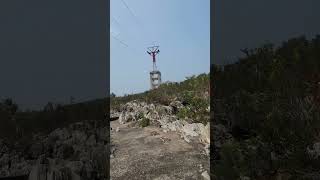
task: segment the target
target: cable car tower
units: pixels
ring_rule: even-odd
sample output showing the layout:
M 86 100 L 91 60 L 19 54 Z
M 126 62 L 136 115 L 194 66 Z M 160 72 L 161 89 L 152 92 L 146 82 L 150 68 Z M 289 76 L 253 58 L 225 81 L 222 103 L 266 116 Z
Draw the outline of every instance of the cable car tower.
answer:
M 156 55 L 160 52 L 159 47 L 160 46 L 151 46 L 153 47 L 148 47 L 148 49 L 147 53 L 151 56 L 152 56 L 153 64 L 153 69 L 150 73 L 150 79 L 151 89 L 155 89 L 159 87 L 161 83 L 161 72 L 157 70 L 156 61 Z

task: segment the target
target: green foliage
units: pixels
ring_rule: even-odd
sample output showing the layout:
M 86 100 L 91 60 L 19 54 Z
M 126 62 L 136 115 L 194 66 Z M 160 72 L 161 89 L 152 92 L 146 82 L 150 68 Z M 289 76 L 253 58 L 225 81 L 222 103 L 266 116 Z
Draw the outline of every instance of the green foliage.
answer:
M 209 123 L 209 113 L 207 110 L 207 109 L 209 105 L 209 99 L 204 97 L 201 97 L 201 94 L 197 94 L 196 92 L 192 91 L 187 91 L 183 93 L 181 97 L 182 101 L 186 102 L 187 104 L 188 105 L 183 108 L 182 108 L 178 111 L 177 116 L 181 119 L 190 118 L 194 121 L 192 122 L 200 122 L 206 124 L 208 121 Z
M 165 83 L 161 84 L 159 88 L 142 93 L 136 94 L 120 97 L 111 97 L 111 108 L 116 110 L 120 110 L 120 106 L 130 101 L 136 100 L 140 100 L 149 103 L 156 103 L 164 105 L 168 105 L 176 98 L 187 103 L 187 107 L 183 109 L 178 112 L 178 116 L 183 119 L 187 117 L 191 118 L 195 122 L 200 122 L 205 123 L 209 121 L 209 112 L 206 110 L 209 104 L 210 100 L 208 94 L 206 94 L 209 90 L 209 74 L 199 74 L 201 75 L 188 77 L 185 81 L 178 83 Z
M 314 88 L 315 84 L 309 87 L 307 82 L 319 81 L 320 59 L 319 47 L 320 45 L 320 35 L 309 41 L 304 37 L 295 38 L 283 43 L 282 46 L 276 48 L 269 44 L 260 47 L 252 50 L 252 52 L 249 56 L 242 58 L 237 62 L 224 67 L 224 72 L 219 66 L 213 66 L 211 69 L 213 73 L 215 96 L 219 97 L 223 97 L 231 95 L 240 89 L 250 92 L 271 92 L 294 97 L 306 95 L 306 88 Z
M 144 118 L 144 114 L 143 113 L 139 113 L 137 117 L 137 119 L 141 119 Z
M 314 170 L 320 168 L 320 164 L 310 159 L 306 152 L 306 148 L 315 142 L 319 141 L 320 120 L 320 94 L 318 82 L 320 82 L 320 36 L 316 36 L 314 39 L 308 40 L 304 37 L 300 37 L 291 39 L 276 48 L 269 44 L 254 49 L 245 57 L 233 64 L 227 65 L 222 68 L 215 65 L 211 67 L 212 77 L 214 81 L 214 97 L 213 101 L 215 113 L 215 122 L 224 123 L 231 126 L 236 125 L 256 133 L 256 138 L 251 137 L 251 140 L 240 140 L 226 147 L 222 148 L 220 152 L 222 159 L 217 162 L 217 167 L 218 179 L 234 179 L 244 175 L 256 179 L 263 177 L 266 178 L 271 173 L 277 170 L 289 171 L 292 175 L 298 179 Z M 271 154 L 278 158 L 271 159 Z
M 139 122 L 139 126 L 142 127 L 146 127 L 150 125 L 150 120 L 147 118 L 142 118 Z
M 193 114 L 193 110 L 192 112 L 189 108 L 185 107 L 183 108 L 182 108 L 178 111 L 177 116 L 179 119 L 184 119 L 188 117 L 191 117 Z
M 243 128 L 254 130 L 258 130 L 260 127 L 264 119 L 266 111 L 271 108 L 270 107 L 270 99 L 266 94 L 262 93 L 250 93 L 246 91 L 240 91 L 235 93 L 231 96 L 227 98 L 226 97 L 225 105 L 226 103 L 228 113 L 236 115 L 237 116 L 231 117 L 230 117 L 229 121 L 232 122 L 232 125 L 237 125 Z

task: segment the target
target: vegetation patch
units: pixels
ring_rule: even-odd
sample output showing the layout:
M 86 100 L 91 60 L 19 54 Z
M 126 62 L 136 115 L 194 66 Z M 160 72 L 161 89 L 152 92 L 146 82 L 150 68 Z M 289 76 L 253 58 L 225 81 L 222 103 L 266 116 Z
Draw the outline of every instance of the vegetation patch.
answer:
M 139 122 L 139 126 L 142 127 L 146 127 L 150 125 L 150 120 L 147 118 L 142 118 Z
M 174 82 L 165 83 L 161 84 L 159 88 L 142 93 L 138 94 L 127 95 L 120 97 L 116 97 L 113 93 L 111 97 L 111 108 L 116 110 L 120 110 L 121 105 L 134 100 L 137 100 L 149 103 L 165 105 L 169 105 L 173 100 L 178 100 L 184 103 L 186 107 L 177 112 L 180 119 L 189 118 L 194 122 L 198 122 L 205 123 L 209 122 L 209 113 L 207 109 L 210 103 L 209 92 L 209 74 L 204 73 L 197 76 L 186 77 L 186 80 L 178 83 Z
M 235 126 L 248 130 L 256 135 L 245 140 L 236 138 L 233 143 L 226 145 L 220 150 L 220 159 L 216 161 L 215 166 L 217 179 L 238 179 L 242 176 L 246 176 L 252 179 L 274 179 L 276 174 L 280 172 L 288 172 L 293 179 L 302 179 L 315 173 L 320 167 L 320 163 L 315 163 L 306 152 L 306 148 L 319 141 L 320 120 L 320 88 L 319 84 L 320 80 L 320 35 L 310 40 L 303 37 L 293 38 L 276 47 L 271 44 L 266 44 L 262 46 L 248 51 L 245 57 L 241 58 L 236 62 L 222 67 L 214 65 L 211 67 L 212 77 L 214 81 L 214 123 L 222 123 L 230 129 Z

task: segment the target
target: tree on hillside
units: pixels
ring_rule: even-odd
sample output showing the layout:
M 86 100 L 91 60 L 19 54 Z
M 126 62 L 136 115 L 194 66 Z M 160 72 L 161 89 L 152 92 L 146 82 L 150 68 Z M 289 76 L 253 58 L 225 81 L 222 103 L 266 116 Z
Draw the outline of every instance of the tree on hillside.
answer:
M 116 96 L 116 94 L 112 92 L 110 95 L 111 98 L 115 98 Z

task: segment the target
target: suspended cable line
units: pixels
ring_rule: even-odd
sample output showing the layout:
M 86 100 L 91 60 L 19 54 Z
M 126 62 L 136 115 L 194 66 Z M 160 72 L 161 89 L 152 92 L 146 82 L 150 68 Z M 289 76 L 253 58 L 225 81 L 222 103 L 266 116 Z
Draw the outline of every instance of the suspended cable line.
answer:
M 146 33 L 147 34 L 151 35 L 145 30 L 145 28 L 137 16 L 132 10 L 129 6 L 125 1 L 126 0 L 121 0 L 123 4 L 132 16 L 133 17 L 135 21 L 141 29 L 143 32 L 144 33 L 140 34 L 143 39 L 147 38 L 146 37 Z
M 117 19 L 114 18 L 116 17 L 111 16 L 111 17 L 113 21 L 114 23 L 115 21 L 115 24 L 118 24 L 116 25 L 121 26 Z
M 134 18 L 136 22 L 140 25 L 139 21 L 137 17 L 133 12 L 126 2 L 123 0 L 121 0 L 124 5 L 126 8 Z
M 129 12 L 132 17 L 141 30 L 139 34 L 140 38 L 148 41 L 151 42 L 155 43 L 153 38 L 152 37 L 152 41 L 148 38 L 146 37 L 151 37 L 147 35 L 150 35 L 145 29 L 142 23 L 140 22 L 138 17 L 137 16 L 129 6 L 126 2 L 125 0 L 121 0 L 122 3 Z M 114 36 L 113 35 L 114 39 L 115 39 L 125 46 L 125 47 L 129 47 L 129 49 L 134 50 L 137 54 L 137 50 L 135 49 L 134 49 L 126 43 L 125 43 L 121 40 Z M 120 23 L 119 22 L 116 18 L 112 16 L 112 21 L 113 19 L 114 23 L 121 27 Z M 141 45 L 145 46 L 146 44 L 141 42 Z
M 121 40 L 117 38 L 117 37 L 112 34 L 111 35 L 112 37 L 123 45 L 127 47 L 129 46 Z
M 129 45 L 118 38 L 116 38 L 118 37 L 112 34 L 111 35 L 112 37 L 127 48 L 131 49 L 134 53 L 141 54 L 140 51 L 139 51 L 131 46 L 129 46 Z

